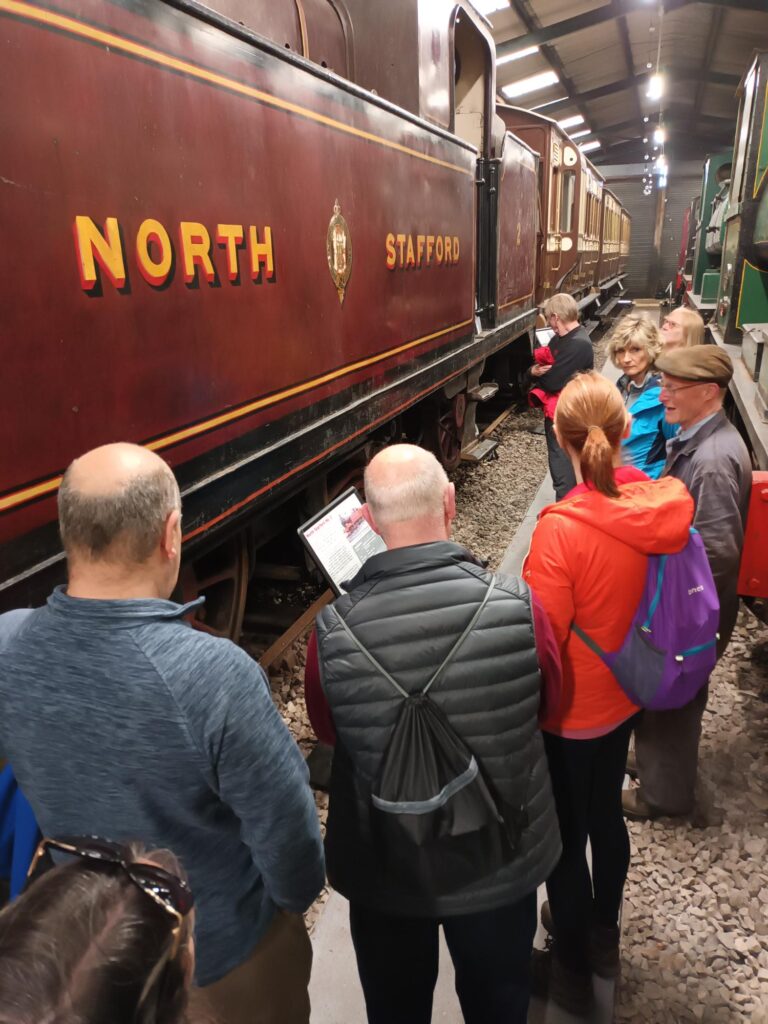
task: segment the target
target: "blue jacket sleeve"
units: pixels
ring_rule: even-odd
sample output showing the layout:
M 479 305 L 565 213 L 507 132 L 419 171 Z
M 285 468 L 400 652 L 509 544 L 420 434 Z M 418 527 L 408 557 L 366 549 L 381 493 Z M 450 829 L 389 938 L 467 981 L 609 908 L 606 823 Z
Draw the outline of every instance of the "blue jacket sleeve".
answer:
M 298 914 L 306 910 L 321 891 L 325 878 L 323 847 L 313 794 L 309 788 L 307 767 L 299 750 L 274 705 L 266 677 L 258 664 L 233 644 L 223 640 L 216 666 L 216 686 L 211 688 L 205 728 L 206 744 L 219 796 L 239 817 L 243 842 L 248 845 L 271 899 L 281 908 Z

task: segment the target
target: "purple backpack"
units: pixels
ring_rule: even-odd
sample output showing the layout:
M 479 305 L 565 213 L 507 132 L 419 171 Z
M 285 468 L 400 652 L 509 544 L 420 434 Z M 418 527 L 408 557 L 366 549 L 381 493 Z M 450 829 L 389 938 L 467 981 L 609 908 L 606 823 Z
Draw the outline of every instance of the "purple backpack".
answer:
M 679 708 L 689 703 L 706 683 L 716 663 L 716 645 L 718 637 L 719 602 L 712 574 L 702 540 L 698 532 L 691 528 L 689 542 L 682 551 L 672 555 L 649 556 L 644 590 L 629 630 L 620 648 L 614 652 L 605 652 L 582 630 L 574 623 L 571 628 L 590 649 L 602 659 L 632 702 L 651 711 Z

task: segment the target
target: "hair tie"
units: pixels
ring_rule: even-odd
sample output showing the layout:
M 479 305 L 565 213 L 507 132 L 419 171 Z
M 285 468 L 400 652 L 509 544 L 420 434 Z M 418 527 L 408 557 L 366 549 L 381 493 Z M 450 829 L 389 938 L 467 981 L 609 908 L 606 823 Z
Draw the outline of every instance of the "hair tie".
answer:
M 594 430 L 600 430 L 604 429 L 601 426 L 594 424 L 587 426 L 587 433 L 589 433 Z

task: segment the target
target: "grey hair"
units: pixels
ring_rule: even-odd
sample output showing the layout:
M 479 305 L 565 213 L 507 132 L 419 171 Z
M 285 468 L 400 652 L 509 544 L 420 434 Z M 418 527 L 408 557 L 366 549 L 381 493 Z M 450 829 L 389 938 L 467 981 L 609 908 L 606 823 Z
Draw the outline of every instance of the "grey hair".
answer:
M 578 305 L 573 297 L 567 293 L 557 293 L 545 301 L 543 308 L 543 315 L 547 320 L 551 314 L 557 315 L 562 322 L 567 323 L 578 321 L 579 313 Z
M 432 453 L 422 449 L 422 457 L 410 464 L 395 481 L 377 484 L 375 480 L 375 474 L 370 473 L 370 465 L 366 468 L 364 484 L 366 501 L 370 507 L 374 519 L 379 526 L 385 527 L 393 523 L 429 518 L 442 518 L 444 510 L 444 494 L 449 482 L 446 472 Z
M 652 366 L 661 352 L 663 347 L 661 336 L 658 328 L 649 317 L 639 314 L 626 314 L 618 323 L 611 334 L 608 344 L 608 354 L 616 366 L 619 353 L 625 350 L 631 345 L 635 345 L 644 350 L 648 356 Z
M 58 494 L 59 528 L 66 555 L 84 555 L 92 560 L 119 561 L 127 563 L 143 563 L 148 559 L 159 542 L 168 516 L 172 512 L 181 508 L 181 497 L 176 479 L 168 467 L 162 466 L 153 471 L 132 477 L 117 492 L 104 494 L 84 494 L 73 485 L 71 465 L 65 472 Z

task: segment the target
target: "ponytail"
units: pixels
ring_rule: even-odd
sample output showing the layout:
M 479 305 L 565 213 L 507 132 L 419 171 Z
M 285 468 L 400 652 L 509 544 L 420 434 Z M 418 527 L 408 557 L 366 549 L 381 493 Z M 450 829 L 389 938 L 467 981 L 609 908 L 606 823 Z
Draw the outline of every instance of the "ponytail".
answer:
M 608 497 L 615 498 L 620 494 L 615 480 L 613 463 L 618 452 L 627 422 L 627 415 L 622 398 L 616 386 L 596 372 L 591 371 L 577 376 L 566 385 L 559 397 L 555 414 L 555 422 L 559 438 L 578 455 L 583 480 Z
M 619 491 L 615 481 L 613 462 L 615 452 L 602 427 L 594 424 L 587 428 L 586 438 L 580 456 L 580 464 L 583 481 L 592 483 L 595 489 L 609 497 L 615 498 L 619 496 Z

